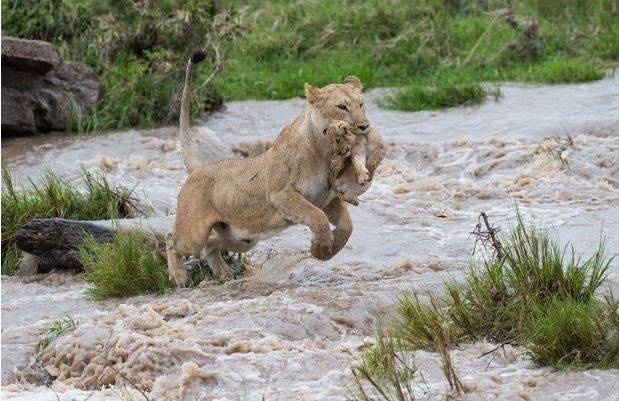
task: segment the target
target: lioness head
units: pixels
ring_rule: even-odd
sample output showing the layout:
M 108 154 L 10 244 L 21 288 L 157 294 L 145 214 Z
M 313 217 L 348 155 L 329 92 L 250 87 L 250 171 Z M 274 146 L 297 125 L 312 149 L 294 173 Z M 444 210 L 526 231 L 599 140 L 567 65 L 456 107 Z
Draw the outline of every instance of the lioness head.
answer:
M 357 129 L 359 133 L 364 133 L 368 131 L 369 127 L 369 122 L 365 113 L 362 97 L 362 82 L 356 77 L 350 76 L 345 79 L 343 84 L 330 84 L 321 88 L 314 87 L 306 83 L 305 88 L 306 97 L 309 103 L 321 119 L 328 125 L 336 120 L 340 120 Z

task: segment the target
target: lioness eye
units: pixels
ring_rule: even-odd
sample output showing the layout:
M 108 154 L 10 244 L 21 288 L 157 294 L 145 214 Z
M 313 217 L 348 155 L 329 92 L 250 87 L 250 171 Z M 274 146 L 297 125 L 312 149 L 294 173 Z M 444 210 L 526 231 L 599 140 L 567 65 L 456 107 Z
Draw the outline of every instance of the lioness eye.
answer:
M 347 111 L 348 109 L 346 105 L 342 104 L 338 105 L 338 108 L 342 110 Z
M 362 103 L 361 101 L 359 104 L 360 107 L 363 107 L 364 105 L 363 101 Z

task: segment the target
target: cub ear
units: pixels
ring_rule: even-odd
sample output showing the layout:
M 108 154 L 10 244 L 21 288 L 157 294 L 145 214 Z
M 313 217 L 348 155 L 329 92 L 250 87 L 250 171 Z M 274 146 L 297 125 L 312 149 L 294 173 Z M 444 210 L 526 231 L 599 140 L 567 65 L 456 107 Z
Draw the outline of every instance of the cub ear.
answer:
M 317 102 L 320 94 L 319 89 L 307 83 L 305 83 L 305 94 L 307 99 L 310 104 L 313 104 Z
M 349 76 L 344 79 L 344 83 L 349 85 L 358 90 L 358 91 L 362 91 L 363 87 L 362 83 L 361 83 L 360 79 L 355 76 Z

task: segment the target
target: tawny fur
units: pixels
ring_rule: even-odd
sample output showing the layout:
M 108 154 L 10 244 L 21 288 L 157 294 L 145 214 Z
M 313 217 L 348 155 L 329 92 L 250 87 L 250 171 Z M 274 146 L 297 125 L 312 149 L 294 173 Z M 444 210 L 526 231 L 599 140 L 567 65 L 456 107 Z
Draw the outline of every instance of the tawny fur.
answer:
M 233 272 L 222 258 L 221 251 L 246 252 L 260 241 L 273 235 L 294 224 L 303 224 L 312 231 L 311 254 L 319 260 L 328 260 L 344 247 L 352 231 L 352 223 L 345 204 L 330 188 L 329 179 L 332 144 L 326 132 L 330 121 L 340 120 L 360 131 L 369 129 L 369 124 L 361 103 L 361 82 L 352 76 L 343 84 L 332 84 L 320 89 L 306 84 L 307 107 L 294 121 L 284 128 L 272 146 L 264 154 L 244 159 L 226 159 L 213 163 L 199 165 L 198 158 L 185 147 L 192 142 L 189 127 L 189 106 L 190 80 L 194 63 L 190 61 L 187 70 L 186 83 L 182 99 L 180 133 L 184 160 L 190 173 L 179 194 L 174 227 L 167 237 L 167 249 L 169 276 L 174 284 L 181 286 L 187 284 L 187 274 L 183 267 L 183 257 L 192 255 L 206 258 L 214 274 L 221 279 L 231 278 Z M 360 186 L 356 179 L 350 185 L 361 194 L 370 185 Z M 331 231 L 330 223 L 336 227 Z

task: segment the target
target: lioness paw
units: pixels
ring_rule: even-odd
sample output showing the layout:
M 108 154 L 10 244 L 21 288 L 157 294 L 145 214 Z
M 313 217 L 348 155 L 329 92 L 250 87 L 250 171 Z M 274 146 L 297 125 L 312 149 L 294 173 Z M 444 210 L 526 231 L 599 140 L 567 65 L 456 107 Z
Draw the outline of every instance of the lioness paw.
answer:
M 366 185 L 370 180 L 370 175 L 368 170 L 366 169 L 363 171 L 359 172 L 358 177 L 358 183 L 361 185 Z
M 333 234 L 330 230 L 325 235 L 317 236 L 312 239 L 311 248 L 311 253 L 314 258 L 321 260 L 329 260 L 333 256 L 333 252 L 334 238 Z
M 183 268 L 179 269 L 174 269 L 169 271 L 169 278 L 172 283 L 177 287 L 183 287 L 187 286 L 189 280 L 188 279 L 188 275 L 185 269 Z

